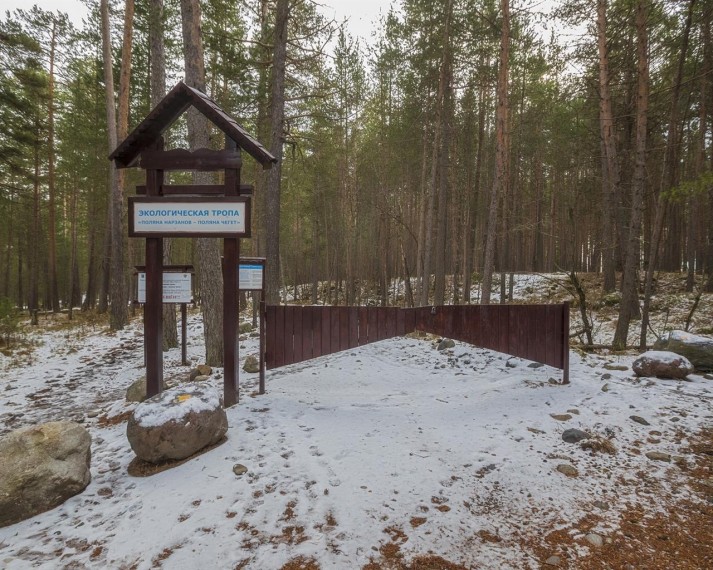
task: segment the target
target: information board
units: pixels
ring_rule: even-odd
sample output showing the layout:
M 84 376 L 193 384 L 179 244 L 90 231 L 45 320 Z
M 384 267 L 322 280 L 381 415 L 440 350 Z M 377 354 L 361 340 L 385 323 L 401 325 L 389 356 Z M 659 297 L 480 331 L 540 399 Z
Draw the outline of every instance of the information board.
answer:
M 131 196 L 129 200 L 129 237 L 176 236 L 193 236 L 236 237 L 249 235 L 249 197 L 226 197 L 218 199 L 204 198 L 190 198 L 174 199 L 141 197 Z
M 262 290 L 264 281 L 264 265 L 256 262 L 244 262 L 239 264 L 239 288 L 241 291 Z
M 191 273 L 163 272 L 163 283 L 162 302 L 179 304 L 192 302 Z M 138 275 L 138 303 L 146 303 L 146 273 L 141 271 Z

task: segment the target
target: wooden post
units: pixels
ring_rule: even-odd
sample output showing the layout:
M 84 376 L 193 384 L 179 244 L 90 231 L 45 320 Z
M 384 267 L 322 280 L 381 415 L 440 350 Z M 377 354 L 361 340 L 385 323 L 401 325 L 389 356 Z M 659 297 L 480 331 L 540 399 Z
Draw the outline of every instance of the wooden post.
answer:
M 224 238 L 223 288 L 223 310 L 224 364 L 224 407 L 230 407 L 239 402 L 239 350 L 238 343 L 239 287 L 238 272 L 240 243 L 238 238 Z M 240 168 L 235 168 L 225 169 L 225 196 L 238 196 L 240 184 Z M 226 150 L 234 150 L 238 148 L 236 142 L 226 136 L 225 144 Z
M 146 360 L 146 373 L 147 397 L 155 396 L 161 392 L 163 384 L 163 348 L 162 344 L 163 306 L 163 238 L 159 237 L 146 238 L 145 252 L 146 272 L 146 301 L 144 311 L 144 316 Z M 147 196 L 159 196 L 163 181 L 163 170 L 147 169 L 146 174 Z M 159 139 L 156 146 L 159 150 L 163 147 L 163 140 Z
M 188 366 L 187 353 L 187 304 L 182 302 L 181 307 L 181 317 L 182 321 L 181 340 L 181 361 L 183 366 Z
M 263 288 L 261 292 L 261 297 L 259 311 L 259 325 L 260 329 L 259 346 L 260 344 L 259 353 L 259 394 L 265 394 L 265 346 L 266 324 L 266 308 L 264 298 L 265 289 L 264 288 L 264 278 L 263 281 Z
M 563 329 L 563 348 L 562 346 L 563 354 L 563 384 L 569 384 L 569 335 L 570 313 L 570 307 L 569 302 L 565 302 L 563 310 L 563 321 L 562 325 Z

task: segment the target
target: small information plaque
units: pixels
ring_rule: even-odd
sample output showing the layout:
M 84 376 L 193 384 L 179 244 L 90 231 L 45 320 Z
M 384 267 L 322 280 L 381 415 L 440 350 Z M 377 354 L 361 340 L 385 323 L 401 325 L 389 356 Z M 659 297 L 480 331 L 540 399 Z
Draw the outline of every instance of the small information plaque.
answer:
M 191 277 L 191 273 L 163 272 L 163 285 L 162 302 L 179 304 L 192 302 Z M 137 298 L 139 303 L 146 303 L 146 273 L 141 271 L 138 275 L 138 294 Z
M 261 291 L 264 285 L 264 259 L 244 259 L 240 261 L 239 268 L 239 289 L 242 291 L 252 291 L 256 290 Z

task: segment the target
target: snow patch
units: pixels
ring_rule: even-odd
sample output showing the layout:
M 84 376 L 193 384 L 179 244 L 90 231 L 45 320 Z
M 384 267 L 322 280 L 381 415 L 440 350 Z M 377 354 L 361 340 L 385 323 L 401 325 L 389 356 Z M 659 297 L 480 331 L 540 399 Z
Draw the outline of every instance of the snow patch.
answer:
M 144 427 L 156 427 L 172 421 L 180 421 L 189 414 L 193 412 L 211 411 L 220 408 L 221 404 L 219 395 L 213 388 L 196 385 L 187 385 L 162 392 L 157 398 L 148 400 L 138 405 L 134 412 L 134 417 L 138 424 Z

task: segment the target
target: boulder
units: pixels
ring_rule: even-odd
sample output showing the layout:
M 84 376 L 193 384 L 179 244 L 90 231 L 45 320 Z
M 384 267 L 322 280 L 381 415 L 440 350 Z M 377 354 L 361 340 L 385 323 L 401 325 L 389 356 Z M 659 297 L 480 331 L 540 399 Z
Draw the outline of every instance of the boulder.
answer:
M 713 338 L 696 335 L 683 331 L 675 330 L 665 334 L 654 343 L 654 350 L 661 350 L 670 351 L 685 357 L 689 360 L 696 370 L 705 371 L 713 371 Z
M 637 358 L 632 365 L 633 370 L 637 376 L 656 377 L 660 378 L 683 379 L 694 370 L 693 365 L 685 357 L 669 351 L 660 351 L 652 350 L 644 353 Z
M 60 421 L 47 423 L 14 431 L 0 439 L 0 527 L 16 523 L 56 507 L 71 497 L 83 491 L 90 481 L 91 436 L 85 428 L 73 422 Z
M 246 357 L 243 367 L 243 370 L 248 373 L 257 373 L 260 371 L 259 360 L 258 355 L 253 355 L 251 354 Z
M 251 322 L 244 322 L 239 324 L 239 333 L 241 334 L 245 334 L 251 332 L 254 328 Z
M 131 384 L 127 390 L 126 397 L 127 402 L 143 402 L 147 397 L 146 377 L 143 376 Z M 168 387 L 164 381 L 162 389 L 164 390 Z
M 139 458 L 152 464 L 167 460 L 179 460 L 190 456 L 204 448 L 220 441 L 225 435 L 228 428 L 227 417 L 216 390 L 204 384 L 190 384 L 167 390 L 138 405 L 130 417 L 127 426 L 127 436 L 132 449 Z

